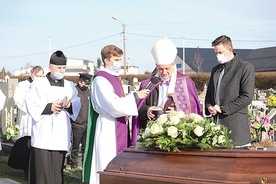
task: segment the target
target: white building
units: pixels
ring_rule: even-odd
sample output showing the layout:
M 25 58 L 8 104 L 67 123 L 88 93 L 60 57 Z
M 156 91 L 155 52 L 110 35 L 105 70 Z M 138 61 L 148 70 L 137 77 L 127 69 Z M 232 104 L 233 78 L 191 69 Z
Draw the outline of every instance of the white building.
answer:
M 137 75 L 138 73 L 138 67 L 136 66 L 126 66 L 126 75 Z M 124 66 L 122 66 L 119 72 L 121 74 L 119 75 L 124 75 Z
M 68 58 L 67 61 L 66 69 L 65 74 L 67 76 L 79 76 L 79 73 L 88 73 L 92 75 L 94 75 L 94 64 L 92 61 L 80 59 L 74 59 Z M 14 76 L 24 76 L 29 75 L 32 68 L 32 65 L 30 68 L 26 69 L 15 70 L 14 72 Z M 49 68 L 47 67 L 43 67 L 45 76 L 49 71 Z

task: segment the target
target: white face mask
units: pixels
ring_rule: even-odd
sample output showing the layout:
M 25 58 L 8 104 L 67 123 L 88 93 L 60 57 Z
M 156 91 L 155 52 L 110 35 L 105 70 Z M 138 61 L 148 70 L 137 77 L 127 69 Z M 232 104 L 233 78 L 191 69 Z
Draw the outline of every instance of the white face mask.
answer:
M 64 75 L 63 73 L 55 72 L 54 74 L 54 78 L 57 80 L 59 80 L 63 79 Z
M 218 54 L 216 55 L 217 57 L 218 62 L 221 64 L 228 62 L 228 58 L 226 57 L 225 53 L 223 54 Z
M 114 73 L 119 73 L 119 72 L 121 68 L 121 62 L 113 62 L 113 64 L 110 68 L 110 70 L 116 72 Z

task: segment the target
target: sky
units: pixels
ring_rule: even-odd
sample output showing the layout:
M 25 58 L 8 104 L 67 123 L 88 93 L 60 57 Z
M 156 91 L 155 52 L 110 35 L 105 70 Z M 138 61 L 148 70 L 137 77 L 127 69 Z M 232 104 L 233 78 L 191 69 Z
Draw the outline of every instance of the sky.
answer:
M 211 42 L 220 35 L 228 35 L 232 40 L 234 49 L 255 49 L 276 46 L 276 15 L 275 10 L 276 0 L 233 0 L 229 1 L 217 0 L 133 0 L 59 0 L 16 0 L 10 1 L 0 0 L 0 70 L 4 67 L 6 71 L 12 72 L 30 65 L 40 65 L 48 68 L 50 55 L 57 50 L 62 50 L 67 58 L 78 59 L 86 59 L 97 63 L 102 48 L 107 45 L 113 44 L 123 49 L 123 24 L 125 24 L 126 35 L 126 61 L 131 66 L 137 66 L 140 74 L 154 69 L 155 63 L 150 51 L 155 43 L 165 36 L 172 40 L 177 47 L 192 48 L 211 48 Z M 119 20 L 114 20 L 111 16 L 116 16 Z

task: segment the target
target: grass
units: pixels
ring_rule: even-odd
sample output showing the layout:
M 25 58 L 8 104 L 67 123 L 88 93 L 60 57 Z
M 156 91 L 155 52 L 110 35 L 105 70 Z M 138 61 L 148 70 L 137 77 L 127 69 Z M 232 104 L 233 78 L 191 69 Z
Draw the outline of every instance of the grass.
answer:
M 12 168 L 7 165 L 8 157 L 0 155 L 0 178 L 8 178 L 18 182 L 22 184 L 27 184 L 27 183 L 23 178 L 23 170 L 15 169 Z M 65 169 L 64 171 L 65 175 L 65 179 L 64 184 L 80 184 L 81 182 L 81 171 L 80 169 L 76 169 L 68 170 L 70 169 Z

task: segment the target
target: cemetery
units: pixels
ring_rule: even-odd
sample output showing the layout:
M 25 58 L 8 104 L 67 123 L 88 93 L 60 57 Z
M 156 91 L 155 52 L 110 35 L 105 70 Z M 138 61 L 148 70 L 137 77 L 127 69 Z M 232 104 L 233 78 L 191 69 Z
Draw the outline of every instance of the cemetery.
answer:
M 254 98 L 252 102 L 248 107 L 249 113 L 248 125 L 250 126 L 252 137 L 252 146 L 247 149 L 219 149 L 205 150 L 181 148 L 180 152 L 176 152 L 157 149 L 150 149 L 130 147 L 111 161 L 104 172 L 100 173 L 102 183 L 129 183 L 138 183 L 142 180 L 146 183 L 180 183 L 184 181 L 187 183 L 218 183 L 226 181 L 245 181 L 272 182 L 276 182 L 274 175 L 276 166 L 274 161 L 276 157 L 275 130 L 276 132 L 276 108 L 275 75 L 267 82 L 260 82 L 257 74 L 256 76 L 256 84 L 259 84 L 262 88 L 256 88 L 254 94 Z M 1 122 L 0 126 L 1 136 L 1 140 L 3 151 L 8 153 L 16 139 L 17 129 L 17 110 L 13 98 L 13 93 L 19 80 L 16 78 L 12 78 L 5 82 L 0 84 L 0 88 L 7 97 L 6 103 L 1 113 Z M 192 75 L 191 78 L 195 81 L 198 91 L 199 99 L 204 109 L 204 99 L 206 91 L 204 87 L 208 81 L 208 74 L 202 74 L 203 77 Z M 149 76 L 136 76 L 122 78 L 125 94 L 139 89 L 139 81 Z M 174 168 L 169 171 L 164 167 L 169 167 Z M 263 89 L 263 84 L 269 87 Z M 252 166 L 252 161 L 258 164 Z M 261 174 L 257 171 L 262 168 Z M 210 173 L 209 170 L 217 170 Z M 197 170 L 201 170 L 200 174 Z

